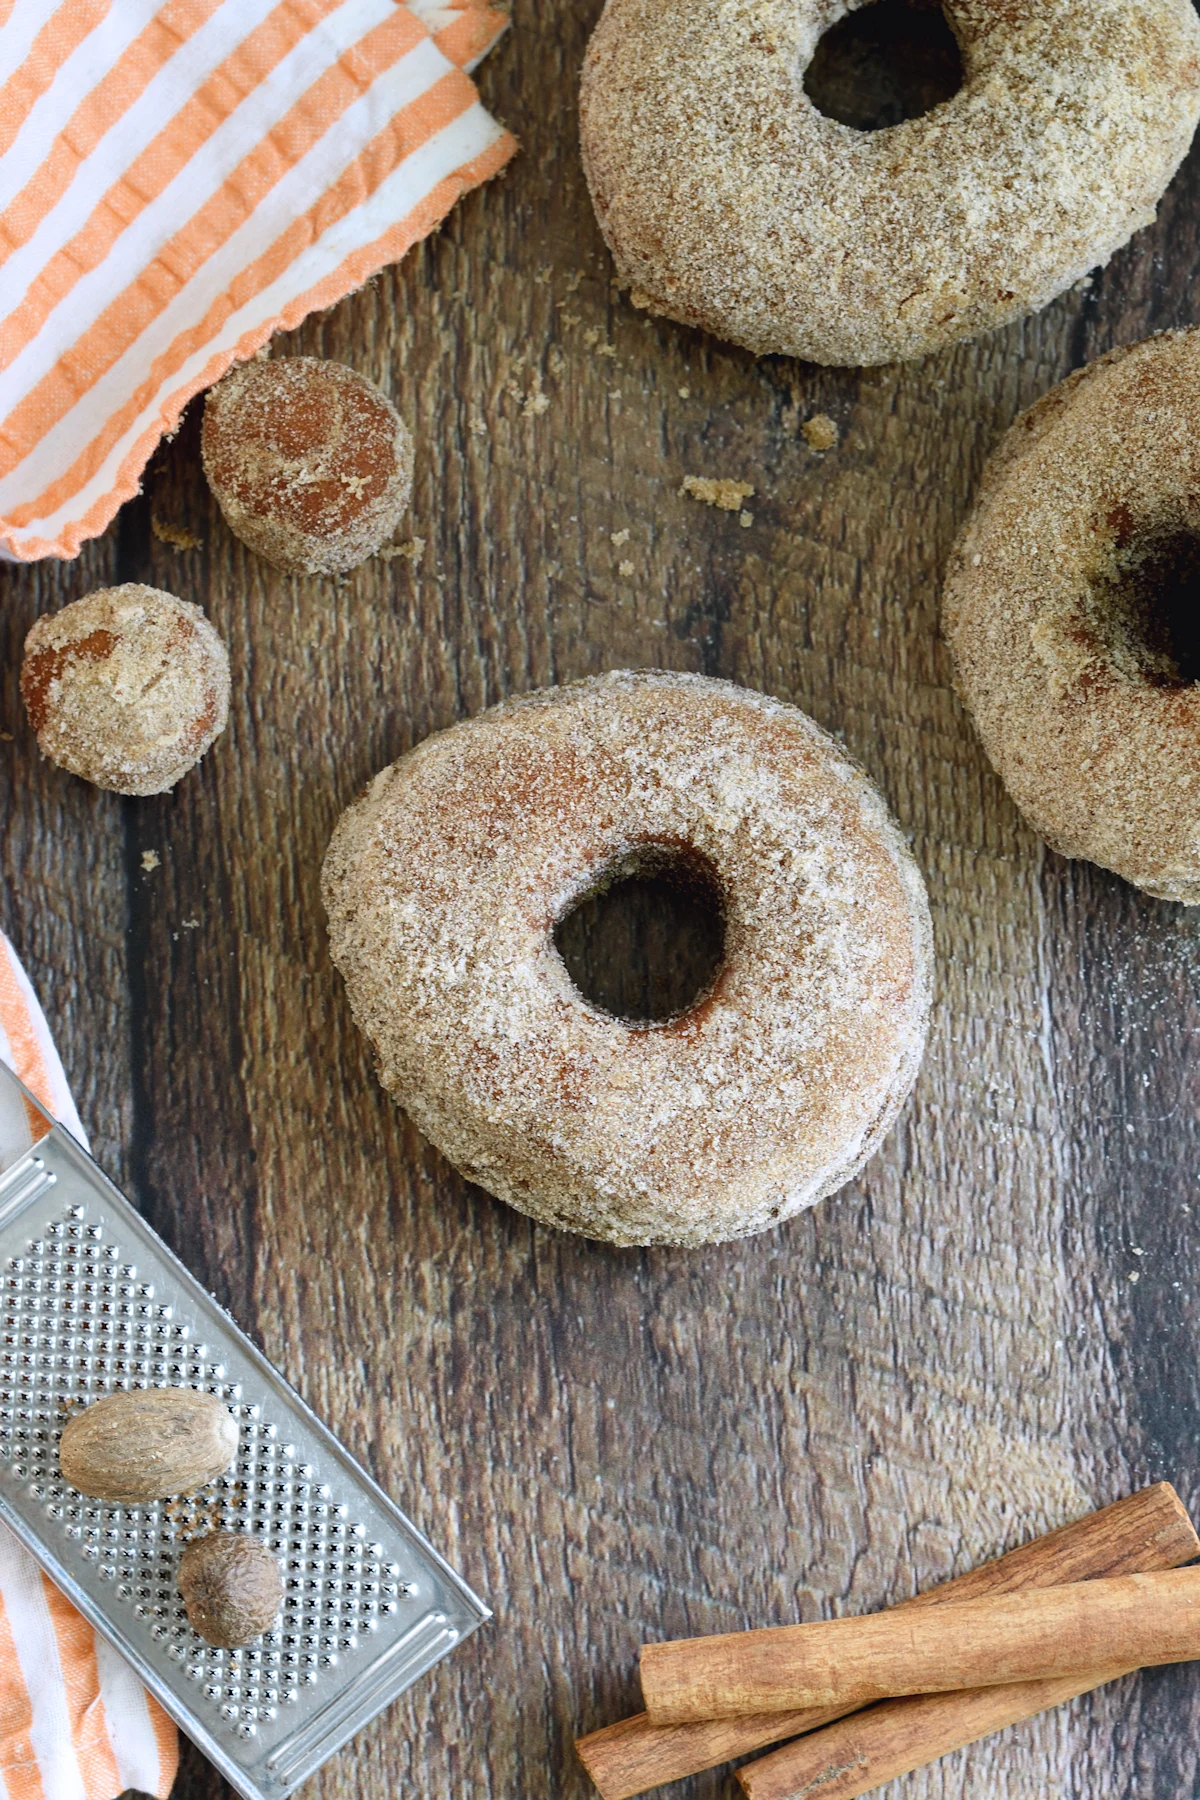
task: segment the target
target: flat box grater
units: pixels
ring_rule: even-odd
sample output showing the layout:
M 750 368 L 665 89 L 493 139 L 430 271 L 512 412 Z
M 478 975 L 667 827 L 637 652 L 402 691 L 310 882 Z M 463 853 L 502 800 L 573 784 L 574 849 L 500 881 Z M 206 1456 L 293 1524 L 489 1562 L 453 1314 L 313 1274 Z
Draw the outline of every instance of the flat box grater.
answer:
M 246 1800 L 274 1800 L 293 1791 L 357 1730 L 489 1617 L 489 1611 L 342 1447 L 75 1142 L 0 1064 L 0 1514 L 80 1612 L 119 1650 L 166 1709 Z M 223 1398 L 240 1421 L 241 1439 L 236 1466 L 194 1500 L 118 1507 L 85 1498 L 61 1479 L 57 1444 L 70 1411 L 115 1389 L 175 1385 L 199 1387 Z M 215 1650 L 190 1629 L 176 1584 L 176 1561 L 186 1537 L 214 1526 L 255 1531 L 279 1557 L 286 1597 L 277 1627 L 241 1650 Z

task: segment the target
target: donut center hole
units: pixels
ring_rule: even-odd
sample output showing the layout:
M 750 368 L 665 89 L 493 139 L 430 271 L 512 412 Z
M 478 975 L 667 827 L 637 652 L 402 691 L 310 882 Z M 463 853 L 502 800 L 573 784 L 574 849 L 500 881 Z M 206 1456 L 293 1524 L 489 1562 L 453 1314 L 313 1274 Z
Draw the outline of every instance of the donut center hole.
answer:
M 865 133 L 887 128 L 921 116 L 952 97 L 963 87 L 964 71 L 959 44 L 937 0 L 876 0 L 844 16 L 822 36 L 804 78 L 804 89 L 821 114 Z
M 619 858 L 572 904 L 554 928 L 553 941 L 577 990 L 594 1007 L 631 1026 L 664 1024 L 691 1012 L 713 989 L 724 961 L 726 921 L 720 882 L 710 861 L 697 852 L 650 844 Z
M 1200 538 L 1189 531 L 1177 531 L 1135 542 L 1119 554 L 1118 571 L 1093 591 L 1094 622 L 1112 662 L 1124 673 L 1159 687 L 1184 687 L 1200 682 Z

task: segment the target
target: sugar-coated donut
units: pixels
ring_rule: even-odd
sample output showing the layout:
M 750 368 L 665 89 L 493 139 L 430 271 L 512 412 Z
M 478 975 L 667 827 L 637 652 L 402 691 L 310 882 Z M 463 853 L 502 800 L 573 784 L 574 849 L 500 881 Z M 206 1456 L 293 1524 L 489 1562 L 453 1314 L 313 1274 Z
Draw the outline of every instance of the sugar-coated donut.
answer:
M 296 573 L 340 573 L 357 566 L 387 543 L 410 501 L 414 445 L 391 401 L 371 382 L 344 364 L 307 357 L 253 360 L 232 369 L 206 396 L 202 434 L 202 460 L 209 485 L 231 530 L 254 551 L 285 571 Z
M 601 228 L 636 303 L 762 353 L 780 352 L 827 364 L 862 365 L 913 357 L 1041 308 L 1148 225 L 1200 119 L 1200 26 L 1190 0 L 945 0 L 944 12 L 959 41 L 966 78 L 960 92 L 925 115 L 876 132 L 861 132 L 823 115 L 805 93 L 803 78 L 822 33 L 855 7 L 855 0 L 609 0 L 586 54 L 581 103 L 583 160 Z
M 199 607 L 158 589 L 131 583 L 93 592 L 55 613 L 38 619 L 27 636 L 21 678 L 22 697 L 43 754 L 63 768 L 103 788 L 127 795 L 148 795 L 168 791 L 200 760 L 227 723 L 230 687 L 229 662 L 224 643 Z
M 1157 896 L 1200 905 L 1200 330 L 1165 334 L 1114 353 L 1055 388 L 1013 425 L 986 470 L 979 496 L 953 555 L 945 589 L 944 622 L 961 689 L 991 761 L 1029 822 L 1062 854 L 1099 863 Z
M 620 672 L 513 700 L 429 739 L 381 774 L 337 825 L 322 877 L 334 959 L 345 977 L 354 1015 L 376 1051 L 381 1081 L 462 1173 L 538 1221 L 620 1244 L 697 1244 L 748 1235 L 787 1218 L 849 1181 L 887 1132 L 914 1081 L 925 1042 L 931 983 L 930 923 L 922 878 L 878 792 L 842 749 L 796 708 L 725 683 L 682 674 Z M 591 1005 L 573 985 L 553 940 L 555 925 L 585 895 L 619 875 L 681 857 L 699 859 L 711 876 L 725 914 L 724 961 L 708 994 L 687 1012 L 660 1024 L 625 1023 Z

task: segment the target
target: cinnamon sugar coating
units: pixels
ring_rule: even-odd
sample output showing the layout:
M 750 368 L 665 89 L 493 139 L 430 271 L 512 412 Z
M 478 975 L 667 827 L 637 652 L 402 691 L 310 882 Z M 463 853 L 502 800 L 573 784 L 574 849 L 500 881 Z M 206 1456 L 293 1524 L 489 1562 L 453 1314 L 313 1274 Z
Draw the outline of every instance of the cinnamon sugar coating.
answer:
M 581 95 L 582 156 L 601 228 L 635 303 L 761 353 L 780 352 L 831 365 L 866 365 L 913 357 L 1040 309 L 1148 225 L 1200 119 L 1200 28 L 1190 0 L 945 0 L 944 11 L 959 41 L 966 77 L 960 92 L 927 114 L 876 132 L 861 132 L 821 114 L 803 89 L 804 74 L 823 32 L 863 0 L 609 0 L 587 51 Z
M 410 502 L 413 470 L 413 441 L 391 402 L 375 385 L 344 364 L 307 357 L 252 361 L 234 368 L 206 395 L 201 452 L 208 483 L 231 530 L 251 549 L 285 571 L 296 573 L 339 573 L 355 567 L 386 544 Z
M 961 690 L 993 765 L 1031 825 L 1061 854 L 1098 863 L 1159 897 L 1200 905 L 1200 330 L 1165 334 L 1111 354 L 1058 386 L 1015 422 L 987 468 L 975 506 L 953 554 L 945 588 L 944 623 Z
M 27 635 L 21 678 L 22 696 L 42 752 L 56 764 L 98 786 L 127 795 L 147 795 L 168 791 L 198 762 L 227 724 L 230 683 L 226 646 L 199 607 L 156 588 L 132 583 L 91 593 L 58 612 L 38 619 Z
M 930 925 L 923 881 L 876 788 L 833 741 L 797 709 L 726 683 L 680 674 L 620 672 L 512 700 L 427 740 L 380 775 L 337 825 L 322 874 L 333 954 L 385 1085 L 461 1173 L 539 1221 L 621 1245 L 719 1242 L 773 1226 L 846 1183 L 878 1146 L 911 1088 L 924 1049 L 931 983 Z M 725 907 L 725 958 L 712 988 L 695 1007 L 666 1023 L 629 1025 L 597 1009 L 573 985 L 552 938 L 556 922 L 615 871 L 662 853 L 696 856 L 715 874 Z

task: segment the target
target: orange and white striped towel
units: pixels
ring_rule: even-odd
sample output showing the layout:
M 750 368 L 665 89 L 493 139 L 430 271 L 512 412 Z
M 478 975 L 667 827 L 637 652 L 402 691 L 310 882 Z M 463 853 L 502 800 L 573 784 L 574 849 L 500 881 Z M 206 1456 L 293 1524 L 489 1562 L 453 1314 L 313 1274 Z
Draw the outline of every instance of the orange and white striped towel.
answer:
M 145 462 L 191 398 L 283 329 L 343 297 L 433 229 L 465 191 L 498 172 L 516 143 L 484 109 L 468 73 L 502 33 L 508 17 L 485 0 L 115 0 L 0 0 L 0 555 L 17 560 L 74 556 L 136 491 Z
M 62 1596 L 15 1537 L 0 1524 L 0 1800 L 113 1800 L 129 1787 L 167 1800 L 179 1758 L 175 1727 L 122 1659 Z M 35 995 L 7 939 L 0 932 L 0 1056 L 81 1142 L 86 1142 L 59 1059 Z

